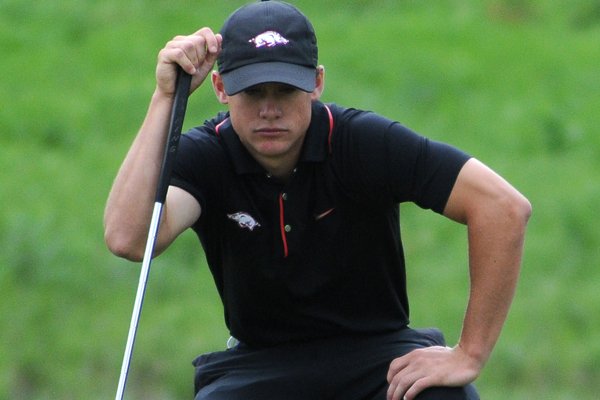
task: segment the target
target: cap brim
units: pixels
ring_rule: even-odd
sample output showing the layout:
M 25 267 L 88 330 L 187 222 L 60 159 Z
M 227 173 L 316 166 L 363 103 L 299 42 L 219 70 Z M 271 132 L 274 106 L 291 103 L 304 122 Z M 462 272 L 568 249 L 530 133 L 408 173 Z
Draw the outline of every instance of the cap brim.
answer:
M 225 92 L 229 95 L 233 95 L 255 85 L 265 83 L 273 82 L 287 84 L 295 87 L 306 92 L 311 92 L 315 89 L 316 81 L 316 69 L 313 67 L 309 67 L 293 64 L 278 62 L 268 62 L 251 64 L 221 74 L 225 88 Z

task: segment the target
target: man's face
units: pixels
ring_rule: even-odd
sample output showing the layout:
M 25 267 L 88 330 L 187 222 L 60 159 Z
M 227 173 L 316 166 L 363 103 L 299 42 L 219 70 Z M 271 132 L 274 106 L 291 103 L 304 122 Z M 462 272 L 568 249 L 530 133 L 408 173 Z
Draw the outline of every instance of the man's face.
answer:
M 311 94 L 284 84 L 274 83 L 265 83 L 250 88 L 228 98 L 231 122 L 241 141 L 252 155 L 259 159 L 268 159 L 272 162 L 278 159 L 284 160 L 298 155 L 311 119 L 311 106 L 312 98 Z
M 213 87 L 220 102 L 229 106 L 231 122 L 241 141 L 255 159 L 273 172 L 277 171 L 285 173 L 290 171 L 290 167 L 294 166 L 299 156 L 305 135 L 311 120 L 311 114 L 312 102 L 319 99 L 324 87 L 324 68 L 319 66 L 316 76 L 316 86 L 314 92 L 308 93 L 289 85 L 278 83 L 265 83 L 254 86 L 234 95 L 229 96 L 225 93 L 221 77 L 217 72 L 213 73 Z

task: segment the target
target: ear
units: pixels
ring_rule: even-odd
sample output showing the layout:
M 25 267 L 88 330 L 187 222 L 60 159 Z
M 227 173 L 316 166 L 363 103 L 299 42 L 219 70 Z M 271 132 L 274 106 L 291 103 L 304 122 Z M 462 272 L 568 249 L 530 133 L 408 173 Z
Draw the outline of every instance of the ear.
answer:
M 211 77 L 214 91 L 219 102 L 223 104 L 228 104 L 228 96 L 225 91 L 223 81 L 221 75 L 217 71 L 213 71 Z
M 311 94 L 311 100 L 314 101 L 319 100 L 324 90 L 325 82 L 325 71 L 324 67 L 321 65 L 317 67 L 316 81 L 316 85 L 315 88 Z

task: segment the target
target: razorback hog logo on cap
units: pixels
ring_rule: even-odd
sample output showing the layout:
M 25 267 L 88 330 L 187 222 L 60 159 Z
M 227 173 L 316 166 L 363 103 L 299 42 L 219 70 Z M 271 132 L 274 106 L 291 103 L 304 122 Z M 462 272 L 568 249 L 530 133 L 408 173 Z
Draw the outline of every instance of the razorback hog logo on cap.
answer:
M 248 42 L 253 43 L 256 48 L 265 47 L 273 47 L 279 45 L 286 45 L 290 42 L 288 40 L 276 31 L 266 31 L 249 40 Z
M 252 231 L 257 227 L 261 226 L 253 217 L 248 214 L 244 212 L 238 212 L 233 214 L 227 214 L 227 217 L 232 220 L 237 222 L 240 227 L 248 229 Z

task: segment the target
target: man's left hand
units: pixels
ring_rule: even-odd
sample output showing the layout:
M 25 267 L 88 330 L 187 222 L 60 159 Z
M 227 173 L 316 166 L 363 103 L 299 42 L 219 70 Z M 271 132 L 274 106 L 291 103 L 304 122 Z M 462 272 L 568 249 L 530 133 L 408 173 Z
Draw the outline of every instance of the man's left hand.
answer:
M 468 354 L 459 346 L 454 348 L 438 346 L 434 346 L 415 350 L 403 356 L 393 360 L 388 371 L 387 380 L 390 384 L 387 394 L 387 400 L 413 400 L 417 394 L 427 388 L 442 386 L 451 387 L 467 385 L 475 380 L 479 374 L 481 368 L 479 362 Z

